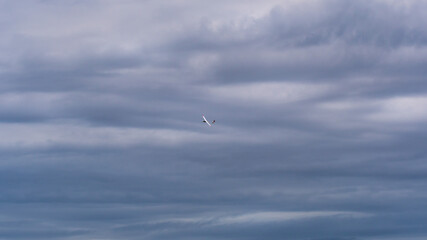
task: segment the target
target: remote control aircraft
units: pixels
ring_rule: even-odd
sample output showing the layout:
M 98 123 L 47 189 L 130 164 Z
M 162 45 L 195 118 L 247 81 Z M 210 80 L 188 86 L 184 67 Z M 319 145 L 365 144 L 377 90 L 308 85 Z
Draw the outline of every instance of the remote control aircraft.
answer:
M 206 116 L 202 115 L 203 121 L 204 122 L 208 124 L 210 126 L 212 126 L 210 122 L 209 124 L 209 121 L 204 117 Z M 215 120 L 213 120 L 212 123 L 213 125 L 215 122 Z

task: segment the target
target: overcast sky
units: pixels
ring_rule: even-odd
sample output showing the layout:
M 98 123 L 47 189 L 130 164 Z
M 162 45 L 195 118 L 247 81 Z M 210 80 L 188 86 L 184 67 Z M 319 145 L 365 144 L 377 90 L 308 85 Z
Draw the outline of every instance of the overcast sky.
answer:
M 186 0 L 169 1 L 105 0 L 32 0 L 14 1 L 0 0 L 0 239 L 127 240 L 229 240 L 233 239 L 250 240 L 421 240 L 427 238 L 427 27 L 427 1 L 318 0 L 208 1 Z M 217 122 L 212 128 L 202 122 L 201 115 Z

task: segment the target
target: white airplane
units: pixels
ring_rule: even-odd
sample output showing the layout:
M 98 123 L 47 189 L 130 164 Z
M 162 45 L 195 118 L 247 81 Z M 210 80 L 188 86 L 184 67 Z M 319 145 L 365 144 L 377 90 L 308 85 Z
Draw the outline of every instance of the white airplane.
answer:
M 206 119 L 204 115 L 202 115 L 203 121 L 204 122 L 208 124 L 210 127 L 211 125 L 207 119 Z M 213 125 L 215 122 L 215 120 L 213 120 L 212 123 Z

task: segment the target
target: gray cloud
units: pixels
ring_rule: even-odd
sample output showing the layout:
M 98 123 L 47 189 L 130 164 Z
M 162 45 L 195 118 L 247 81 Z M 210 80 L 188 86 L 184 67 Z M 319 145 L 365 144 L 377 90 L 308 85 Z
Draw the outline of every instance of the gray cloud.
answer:
M 40 1 L 0 2 L 1 55 L 0 60 L 0 154 L 0 239 L 268 239 L 337 240 L 424 239 L 427 233 L 425 177 L 427 172 L 425 142 L 427 87 L 424 82 L 427 38 L 424 22 L 426 5 L 423 1 L 266 1 L 256 3 L 217 1 L 208 7 L 199 1 L 167 3 L 130 1 Z M 209 129 L 201 123 L 201 113 L 218 123 Z

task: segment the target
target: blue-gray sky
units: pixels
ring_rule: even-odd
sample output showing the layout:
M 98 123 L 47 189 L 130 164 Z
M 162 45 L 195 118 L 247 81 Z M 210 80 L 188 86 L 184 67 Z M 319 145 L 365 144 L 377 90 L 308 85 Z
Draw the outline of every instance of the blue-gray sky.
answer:
M 10 1 L 0 1 L 0 239 L 135 240 L 186 239 L 231 240 L 277 239 L 312 240 L 417 240 L 427 239 L 427 80 L 427 27 L 427 1 L 368 0 L 350 1 L 327 0 L 201 1 L 68 0 L 64 1 L 38 0 Z M 213 128 L 201 122 L 201 114 L 217 122 Z

